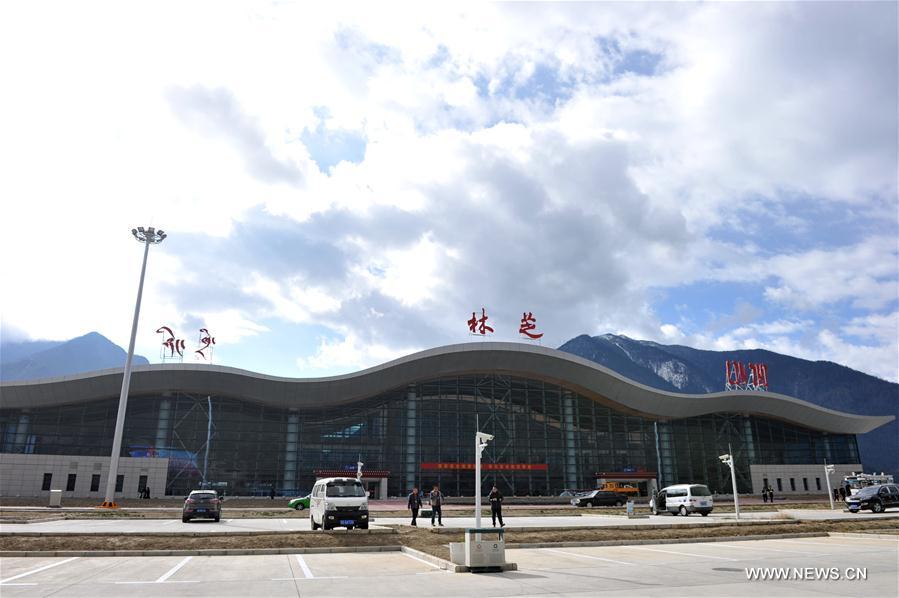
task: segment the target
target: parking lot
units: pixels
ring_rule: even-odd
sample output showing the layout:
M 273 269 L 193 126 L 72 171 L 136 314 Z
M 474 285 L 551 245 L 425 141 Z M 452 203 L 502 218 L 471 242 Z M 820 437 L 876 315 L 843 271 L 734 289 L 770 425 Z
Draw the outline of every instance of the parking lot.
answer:
M 0 558 L 0 592 L 5 598 L 15 596 L 191 596 L 381 596 L 493 596 L 588 595 L 677 596 L 816 595 L 896 595 L 899 539 L 881 538 L 840 537 L 603 547 L 514 549 L 507 551 L 507 560 L 518 563 L 519 571 L 485 574 L 452 574 L 412 555 L 398 552 L 248 556 L 209 556 Z M 866 568 L 867 580 L 747 581 L 746 569 L 750 567 L 839 568 Z

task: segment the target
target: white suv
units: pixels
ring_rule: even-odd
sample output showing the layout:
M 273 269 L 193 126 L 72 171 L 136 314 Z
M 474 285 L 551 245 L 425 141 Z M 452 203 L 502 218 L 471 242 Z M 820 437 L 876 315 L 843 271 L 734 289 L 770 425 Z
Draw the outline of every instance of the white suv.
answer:
M 326 478 L 317 480 L 310 495 L 310 519 L 312 530 L 320 529 L 327 530 L 337 527 L 368 529 L 369 525 L 369 517 L 367 493 L 359 480 L 352 478 Z
M 650 501 L 651 512 L 655 515 L 665 512 L 687 516 L 692 513 L 697 512 L 706 517 L 713 509 L 713 498 L 707 486 L 696 484 L 680 484 L 666 487 L 659 491 Z

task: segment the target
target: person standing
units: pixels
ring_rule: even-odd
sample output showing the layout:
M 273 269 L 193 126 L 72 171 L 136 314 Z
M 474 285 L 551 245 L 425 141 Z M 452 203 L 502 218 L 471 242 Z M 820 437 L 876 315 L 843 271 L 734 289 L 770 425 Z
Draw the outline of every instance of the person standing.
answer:
M 442 494 L 439 489 L 439 485 L 434 484 L 432 491 L 429 494 L 429 498 L 431 509 L 431 525 L 434 526 L 435 518 L 440 526 L 443 526 L 442 521 Z
M 768 498 L 767 489 L 766 487 L 762 489 L 762 494 L 763 502 L 766 503 L 768 502 Z
M 773 487 L 769 485 L 767 489 L 768 498 L 768 502 L 773 503 L 774 501 L 774 492 Z
M 411 526 L 417 526 L 417 517 L 422 504 L 422 500 L 417 487 L 414 487 L 408 496 L 407 507 L 411 510 L 412 516 Z
M 275 489 L 274 484 L 272 484 L 269 496 L 270 496 L 270 500 L 274 500 L 275 496 Z
M 491 509 L 492 523 L 493 527 L 496 527 L 497 518 L 499 519 L 500 527 L 504 527 L 504 523 L 502 517 L 502 508 L 503 496 L 495 484 L 494 484 L 488 497 Z

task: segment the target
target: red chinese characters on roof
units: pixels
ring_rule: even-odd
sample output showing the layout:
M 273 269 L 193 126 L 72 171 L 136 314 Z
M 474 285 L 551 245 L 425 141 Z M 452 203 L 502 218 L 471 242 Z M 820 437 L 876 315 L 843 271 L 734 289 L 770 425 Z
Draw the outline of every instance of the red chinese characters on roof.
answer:
M 522 317 L 519 330 L 519 334 L 523 335 L 534 340 L 541 338 L 544 334 L 532 332 L 536 327 L 536 319 L 531 312 L 525 312 Z
M 486 324 L 488 317 L 486 314 L 485 308 L 482 308 L 482 317 L 477 319 L 476 312 L 472 312 L 472 317 L 467 322 L 470 332 L 475 334 L 486 335 L 487 332 L 493 333 L 494 329 Z

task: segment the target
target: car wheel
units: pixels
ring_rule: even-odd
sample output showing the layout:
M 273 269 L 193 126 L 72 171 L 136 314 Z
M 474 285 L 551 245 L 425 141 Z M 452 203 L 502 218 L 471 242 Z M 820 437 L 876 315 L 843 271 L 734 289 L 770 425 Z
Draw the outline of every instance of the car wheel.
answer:
M 679 509 L 679 514 L 682 516 L 688 516 L 688 512 L 685 506 L 681 505 Z
M 363 523 L 358 525 L 358 528 L 364 530 L 368 530 L 369 528 L 369 524 L 367 523 Z
M 615 506 L 618 507 L 622 506 L 624 504 L 619 500 L 618 499 L 615 503 Z
M 318 530 L 320 527 L 320 525 L 315 522 L 314 518 L 310 516 L 310 518 L 311 526 L 312 530 Z
M 220 522 L 220 515 L 218 515 L 214 517 L 214 521 L 216 522 Z
M 329 531 L 332 529 L 327 522 L 323 522 L 321 526 L 323 531 Z
M 708 516 L 710 514 L 707 512 L 703 512 L 700 514 L 704 517 Z
M 183 515 L 182 520 L 183 523 L 187 523 L 191 520 L 190 519 L 189 517 L 184 517 Z
M 588 507 L 592 507 L 591 508 L 596 506 L 594 502 L 592 501 L 587 501 L 584 506 Z
M 295 508 L 298 510 L 303 510 L 305 509 L 305 505 L 301 503 Z
M 871 509 L 873 513 L 879 513 L 883 512 L 884 509 L 882 503 L 879 501 L 877 501 L 872 503 Z

